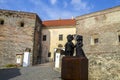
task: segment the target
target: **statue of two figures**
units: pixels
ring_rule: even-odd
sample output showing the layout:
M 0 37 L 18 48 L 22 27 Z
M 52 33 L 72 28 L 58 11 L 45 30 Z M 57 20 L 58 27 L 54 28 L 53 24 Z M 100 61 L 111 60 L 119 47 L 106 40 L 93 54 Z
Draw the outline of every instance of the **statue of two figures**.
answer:
M 83 37 L 81 35 L 77 35 L 76 37 L 76 41 L 77 41 L 75 45 L 73 44 L 72 40 L 74 39 L 73 36 L 74 35 L 68 35 L 67 38 L 67 43 L 65 45 L 65 56 L 73 56 L 74 52 L 74 48 L 76 48 L 76 56 L 79 57 L 85 57 L 85 56 L 84 52 L 82 48 L 83 44 Z

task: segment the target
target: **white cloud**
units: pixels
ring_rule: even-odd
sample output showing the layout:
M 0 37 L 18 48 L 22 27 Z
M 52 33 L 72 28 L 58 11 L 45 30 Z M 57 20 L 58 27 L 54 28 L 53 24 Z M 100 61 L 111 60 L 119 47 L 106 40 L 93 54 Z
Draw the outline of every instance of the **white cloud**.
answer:
M 71 3 L 75 10 L 89 10 L 91 8 L 88 4 L 88 3 L 82 0 L 72 0 Z
M 31 11 L 33 11 L 38 14 L 39 14 L 39 15 L 43 20 L 50 19 L 56 19 L 63 18 L 61 19 L 70 18 L 73 16 L 78 16 L 84 13 L 87 13 L 88 10 L 85 10 L 88 8 L 86 3 L 82 2 L 80 3 L 76 1 L 80 1 L 82 0 L 77 0 L 73 1 L 73 0 L 69 3 L 66 1 L 60 3 L 63 5 L 63 8 L 62 8 L 58 6 L 51 6 L 41 0 L 35 0 L 37 1 L 31 0 L 29 0 L 33 3 L 31 4 L 35 4 L 34 5 L 32 9 L 34 9 Z M 73 7 L 75 8 L 70 9 L 71 8 L 70 4 L 74 5 L 73 4 L 81 5 L 80 8 L 80 9 L 76 6 Z M 79 9 L 79 11 L 77 10 L 73 10 L 75 9 Z M 82 5 L 82 10 L 81 8 Z M 69 5 L 69 8 L 68 7 Z
M 44 18 L 42 19 L 47 19 L 45 18 L 50 19 L 54 19 L 59 15 L 56 13 L 56 9 L 53 8 L 55 7 L 52 7 L 47 4 L 43 2 L 41 1 L 43 0 L 36 0 L 38 1 L 30 0 L 32 3 L 33 5 L 34 3 L 34 7 L 32 11 L 31 9 L 32 13 L 33 11 L 37 13 L 38 14 L 40 15 L 38 16 Z
M 69 12 L 71 11 L 64 10 L 60 10 L 62 9 L 56 6 L 57 7 L 52 6 L 54 7 L 48 5 L 48 4 L 45 3 L 40 0 L 37 0 L 36 2 L 33 0 L 30 1 L 34 4 L 34 10 L 30 10 L 33 12 L 33 11 L 37 11 L 37 13 L 38 13 L 41 18 L 42 16 L 42 19 L 53 19 L 66 18 L 71 18 L 72 15 L 73 17 L 73 13 Z
M 65 18 L 63 19 L 67 18 L 71 18 L 73 14 L 74 13 L 72 13 L 68 11 L 62 10 L 63 11 L 55 9 L 54 10 L 50 9 L 46 9 L 47 14 L 49 17 L 49 18 L 54 19 L 58 19 L 61 18 L 61 19 Z
M 57 0 L 50 0 L 51 4 L 55 5 L 53 4 L 55 4 Z

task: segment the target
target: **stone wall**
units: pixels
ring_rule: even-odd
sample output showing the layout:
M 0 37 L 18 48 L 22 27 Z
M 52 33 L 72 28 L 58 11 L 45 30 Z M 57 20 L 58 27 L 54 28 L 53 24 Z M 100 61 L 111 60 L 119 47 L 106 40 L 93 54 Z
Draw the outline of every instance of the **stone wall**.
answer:
M 33 64 L 36 64 L 41 63 L 41 32 L 42 28 L 41 30 L 42 26 L 42 22 L 38 15 L 36 15 L 36 20 L 35 27 L 34 32 L 35 30 L 34 35 L 34 47 L 33 47 L 34 49 L 33 54 L 34 52 L 33 57 Z
M 42 32 L 42 36 L 41 40 L 42 44 L 42 56 L 41 54 L 42 59 L 42 63 L 48 62 L 49 60 L 48 54 L 50 50 L 50 39 L 51 35 L 50 37 L 50 31 L 43 26 Z M 46 35 L 46 41 L 43 41 L 43 35 Z
M 119 80 L 120 78 L 120 53 L 102 53 L 92 54 L 93 53 L 87 55 L 89 60 L 89 80 Z
M 83 39 L 84 46 L 83 48 L 89 60 L 89 76 L 90 80 L 119 80 L 120 76 L 120 69 L 119 67 L 120 63 L 119 59 L 120 55 L 120 42 L 119 38 L 120 32 L 120 8 L 119 6 L 110 9 L 101 11 L 94 13 L 77 17 L 76 20 L 77 21 L 76 26 L 77 34 L 83 35 Z
M 31 50 L 31 62 L 32 64 L 33 56 L 32 58 L 33 52 L 34 38 L 37 38 L 35 37 L 34 37 L 34 33 L 36 21 L 36 14 L 32 13 L 20 12 L 14 11 L 4 10 L 0 10 L 0 20 L 4 20 L 4 24 L 0 24 L 0 66 L 3 66 L 9 64 L 15 64 L 16 62 L 16 54 L 22 54 L 26 48 L 30 48 Z M 22 26 L 21 24 L 22 22 Z
M 76 18 L 77 22 L 77 26 L 76 24 L 77 29 L 75 30 L 77 30 L 77 34 L 79 34 L 83 35 L 84 39 L 84 46 L 85 44 L 84 48 L 87 54 L 88 53 L 104 52 L 116 52 L 118 49 L 115 47 L 119 46 L 119 41 L 118 37 L 120 34 L 120 7 L 116 7 L 118 8 L 115 8 L 101 12 L 93 13 L 93 16 L 92 14 L 79 17 Z M 91 40 L 95 38 L 98 38 L 99 40 L 100 41 L 96 44 L 92 43 L 94 42 Z

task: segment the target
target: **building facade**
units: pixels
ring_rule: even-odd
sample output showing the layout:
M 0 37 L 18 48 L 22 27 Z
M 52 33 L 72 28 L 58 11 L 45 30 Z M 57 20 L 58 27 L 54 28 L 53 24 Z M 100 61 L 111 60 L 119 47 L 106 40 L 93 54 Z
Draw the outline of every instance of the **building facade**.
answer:
M 40 52 L 41 47 L 40 42 L 41 29 L 42 23 L 41 19 L 39 18 L 37 14 L 33 13 L 22 12 L 16 11 L 4 10 L 0 10 L 0 66 L 4 66 L 8 64 L 16 64 L 16 55 L 19 54 L 23 54 L 26 48 L 28 48 L 32 51 L 30 52 L 31 58 L 30 57 L 31 61 L 31 64 L 37 64 L 39 60 L 39 59 L 41 56 Z
M 75 19 L 60 19 L 62 20 L 57 20 L 43 21 L 44 28 L 43 26 L 42 31 L 42 39 L 41 37 L 42 41 L 42 51 L 43 57 L 41 58 L 46 57 L 47 57 L 49 61 L 50 60 L 54 61 L 55 56 L 55 52 L 59 49 L 64 50 L 64 46 L 67 41 L 67 38 L 66 40 L 67 35 L 72 34 L 70 35 L 74 35 L 76 34 L 76 30 L 75 23 L 76 25 Z M 48 57 L 49 55 L 49 58 Z

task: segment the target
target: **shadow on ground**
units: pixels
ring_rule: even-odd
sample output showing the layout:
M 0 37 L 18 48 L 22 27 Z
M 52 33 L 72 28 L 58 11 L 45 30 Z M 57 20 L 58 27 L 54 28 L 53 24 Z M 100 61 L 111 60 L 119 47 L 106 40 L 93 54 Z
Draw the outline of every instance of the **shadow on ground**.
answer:
M 21 69 L 15 68 L 11 68 L 9 69 L 0 69 L 0 80 L 8 80 L 17 76 L 21 75 L 20 70 Z

